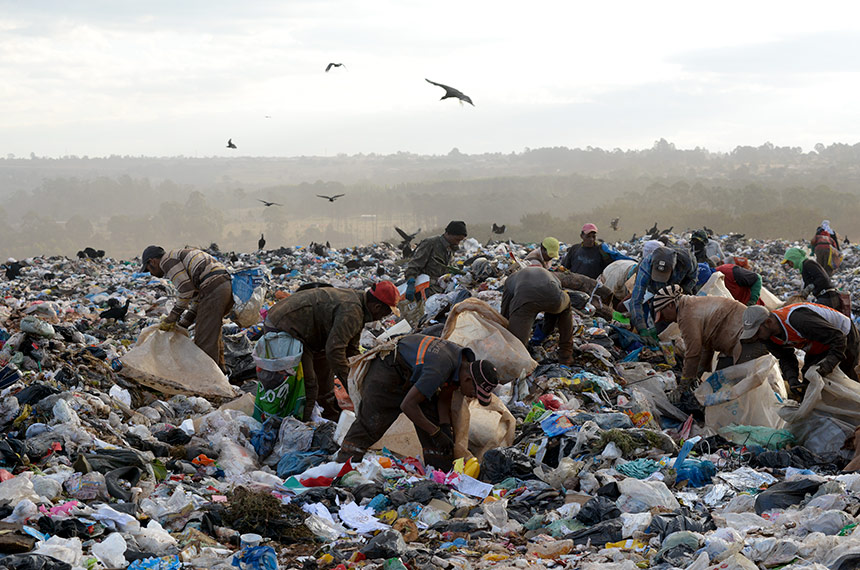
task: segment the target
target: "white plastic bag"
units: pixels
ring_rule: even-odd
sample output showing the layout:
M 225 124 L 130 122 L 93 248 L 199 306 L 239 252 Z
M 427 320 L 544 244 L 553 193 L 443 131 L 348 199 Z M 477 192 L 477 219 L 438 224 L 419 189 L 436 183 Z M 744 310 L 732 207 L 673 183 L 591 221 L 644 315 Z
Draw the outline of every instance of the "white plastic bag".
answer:
M 825 378 L 816 373 L 807 373 L 809 383 L 802 402 L 798 407 L 786 406 L 780 409 L 779 414 L 787 423 L 787 427 L 803 445 L 818 453 L 829 451 L 839 451 L 846 439 L 852 435 L 856 426 L 860 425 L 860 385 L 849 378 L 837 367 Z
M 120 375 L 168 394 L 183 394 L 221 398 L 231 398 L 235 395 L 226 377 L 215 362 L 183 333 L 178 331 L 164 332 L 155 325 L 143 330 L 133 348 L 121 358 L 123 365 Z
M 456 305 L 451 309 L 442 334 L 442 338 L 471 349 L 475 353 L 476 359 L 489 359 L 497 369 L 500 383 L 506 384 L 530 373 L 538 366 L 521 342 L 507 330 L 507 320 L 485 302 L 475 298 L 469 298 Z
M 715 430 L 732 424 L 770 427 L 776 429 L 781 429 L 785 423 L 777 412 L 787 396 L 777 360 L 771 355 L 767 354 L 749 362 L 728 367 L 712 374 L 703 377 L 703 381 L 695 391 L 695 396 L 705 408 L 705 424 Z

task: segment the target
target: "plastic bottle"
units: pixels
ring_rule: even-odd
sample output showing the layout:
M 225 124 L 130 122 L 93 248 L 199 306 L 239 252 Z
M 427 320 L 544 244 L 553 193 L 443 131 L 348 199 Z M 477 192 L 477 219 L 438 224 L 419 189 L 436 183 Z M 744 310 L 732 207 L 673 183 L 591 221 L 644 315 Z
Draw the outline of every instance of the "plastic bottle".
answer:
M 570 553 L 573 549 L 574 545 L 573 540 L 567 539 L 557 541 L 533 544 L 528 544 L 528 553 L 543 559 L 554 559 Z

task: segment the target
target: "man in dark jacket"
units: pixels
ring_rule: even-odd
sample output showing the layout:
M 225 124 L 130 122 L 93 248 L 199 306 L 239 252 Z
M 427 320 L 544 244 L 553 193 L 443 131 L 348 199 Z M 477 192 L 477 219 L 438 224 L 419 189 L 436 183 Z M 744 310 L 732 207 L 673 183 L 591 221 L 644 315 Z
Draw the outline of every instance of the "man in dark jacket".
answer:
M 450 262 L 454 251 L 458 249 L 459 245 L 467 236 L 466 224 L 461 221 L 451 221 L 442 235 L 424 240 L 419 244 L 409 261 L 404 273 L 407 280 L 407 286 L 405 294 L 406 299 L 412 302 L 415 298 L 415 282 L 417 277 L 422 274 L 428 275 L 430 279 L 426 295 L 442 292 L 442 288 L 438 285 L 438 278 L 447 273 Z
M 380 281 L 365 292 L 329 287 L 309 289 L 297 292 L 275 304 L 268 312 L 264 325 L 265 332 L 282 331 L 301 341 L 304 347 L 302 359 L 306 396 L 305 421 L 309 420 L 315 403 L 319 400 L 325 418 L 336 420 L 340 412 L 334 393 L 333 375 L 346 386 L 349 370 L 348 357 L 358 354 L 360 336 L 365 324 L 381 319 L 390 314 L 397 301 L 399 295 L 395 286 L 389 281 Z
M 426 335 L 414 334 L 400 338 L 395 350 L 378 356 L 372 360 L 361 387 L 361 400 L 356 413 L 356 419 L 345 436 L 337 459 L 342 462 L 350 458 L 359 462 L 369 448 L 381 438 L 402 412 L 413 422 L 423 449 L 424 462 L 444 471 L 451 470 L 453 459 L 454 435 L 452 430 L 451 407 L 453 392 L 459 389 L 465 397 L 476 397 L 483 406 L 489 405 L 492 391 L 499 382 L 494 365 L 486 360 L 476 360 L 473 352 L 452 342 Z
M 581 243 L 570 247 L 561 262 L 562 266 L 572 272 L 588 276 L 593 279 L 599 277 L 604 269 L 614 261 L 632 259 L 620 253 L 605 243 L 597 240 L 598 227 L 592 223 L 586 223 L 581 230 Z
M 816 303 L 841 310 L 841 299 L 827 272 L 818 261 L 807 258 L 805 252 L 799 248 L 789 248 L 786 252 L 782 263 L 794 268 L 800 270 L 804 288 L 800 295 L 805 297 L 811 292 L 815 298 Z
M 740 337 L 741 342 L 762 341 L 767 349 L 778 359 L 783 377 L 793 389 L 801 389 L 802 381 L 800 377 L 795 349 L 805 350 L 804 366 L 801 373 L 805 376 L 814 365 L 821 377 L 828 376 L 837 366 L 849 377 L 858 382 L 856 369 L 860 355 L 860 336 L 852 321 L 837 310 L 813 303 L 798 303 L 783 307 L 772 312 L 761 306 L 746 307 L 743 317 L 743 331 Z

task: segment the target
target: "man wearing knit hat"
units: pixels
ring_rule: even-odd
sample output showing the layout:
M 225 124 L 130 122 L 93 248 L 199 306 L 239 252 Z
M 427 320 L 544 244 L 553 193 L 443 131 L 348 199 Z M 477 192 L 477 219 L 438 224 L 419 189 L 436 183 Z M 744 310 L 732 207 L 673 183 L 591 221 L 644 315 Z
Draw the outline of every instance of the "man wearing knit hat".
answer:
M 405 269 L 405 275 L 407 282 L 405 297 L 410 301 L 415 300 L 415 283 L 418 276 L 424 273 L 430 277 L 430 282 L 426 291 L 426 295 L 443 292 L 437 281 L 437 279 L 449 271 L 448 267 L 454 251 L 458 249 L 460 244 L 467 236 L 467 229 L 464 221 L 451 221 L 447 226 L 444 233 L 439 236 L 423 240 L 417 247 Z
M 334 393 L 334 375 L 346 386 L 349 370 L 348 357 L 358 355 L 359 339 L 365 324 L 384 318 L 395 309 L 399 296 L 397 289 L 391 281 L 380 281 L 364 292 L 330 287 L 313 288 L 299 291 L 275 304 L 268 312 L 264 325 L 265 332 L 284 332 L 303 343 L 302 366 L 305 380 L 306 402 L 304 421 L 309 420 L 315 403 L 319 400 L 325 418 L 336 420 L 340 412 Z
M 604 269 L 614 261 L 632 259 L 620 253 L 602 241 L 597 239 L 598 227 L 592 223 L 586 223 L 582 228 L 581 235 L 581 243 L 570 247 L 560 264 L 572 272 L 585 275 L 593 279 L 599 277 Z
M 414 334 L 401 337 L 393 351 L 378 354 L 370 363 L 365 379 L 360 387 L 361 397 L 354 422 L 344 438 L 337 461 L 351 459 L 360 461 L 369 448 L 381 438 L 402 412 L 413 422 L 423 449 L 424 462 L 444 471 L 452 469 L 454 438 L 452 427 L 451 403 L 454 390 L 459 390 L 464 396 L 477 398 L 480 404 L 486 406 L 490 404 L 492 391 L 498 385 L 498 376 L 494 365 L 486 360 L 476 360 L 472 350 L 443 339 L 420 334 Z
M 741 351 L 739 340 L 743 326 L 743 317 L 746 306 L 734 299 L 712 296 L 687 296 L 679 285 L 670 285 L 657 291 L 652 301 L 655 318 L 655 322 L 678 323 L 685 347 L 684 364 L 678 388 L 672 395 L 672 399 L 676 401 L 686 392 L 695 388 L 702 373 L 710 371 L 715 351 L 731 359 L 731 365 L 736 361 Z

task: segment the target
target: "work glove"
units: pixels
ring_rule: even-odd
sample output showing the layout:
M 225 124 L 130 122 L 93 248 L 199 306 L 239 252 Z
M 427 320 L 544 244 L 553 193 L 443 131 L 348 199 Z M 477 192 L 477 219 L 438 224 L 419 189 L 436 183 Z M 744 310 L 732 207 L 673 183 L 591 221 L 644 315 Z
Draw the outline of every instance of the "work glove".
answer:
M 165 318 L 161 320 L 159 326 L 159 330 L 167 332 L 175 330 L 176 325 L 175 321 Z
M 640 332 L 639 334 L 646 346 L 651 347 L 651 348 L 659 346 L 659 339 L 656 330 L 652 328 Z
M 440 453 L 444 455 L 449 455 L 453 453 L 453 446 L 454 448 L 453 438 L 443 431 L 442 426 L 440 426 L 435 433 L 431 434 L 431 438 L 434 448 Z M 448 427 L 450 431 L 450 426 L 448 426 Z
M 454 438 L 452 426 L 449 424 L 440 424 L 440 429 L 443 433 L 447 435 L 449 439 L 453 442 Z
M 682 378 L 681 379 L 678 385 L 669 395 L 669 399 L 673 404 L 679 402 L 685 393 L 696 388 L 698 383 L 697 378 Z
M 415 277 L 407 279 L 407 286 L 405 296 L 408 301 L 415 301 Z

